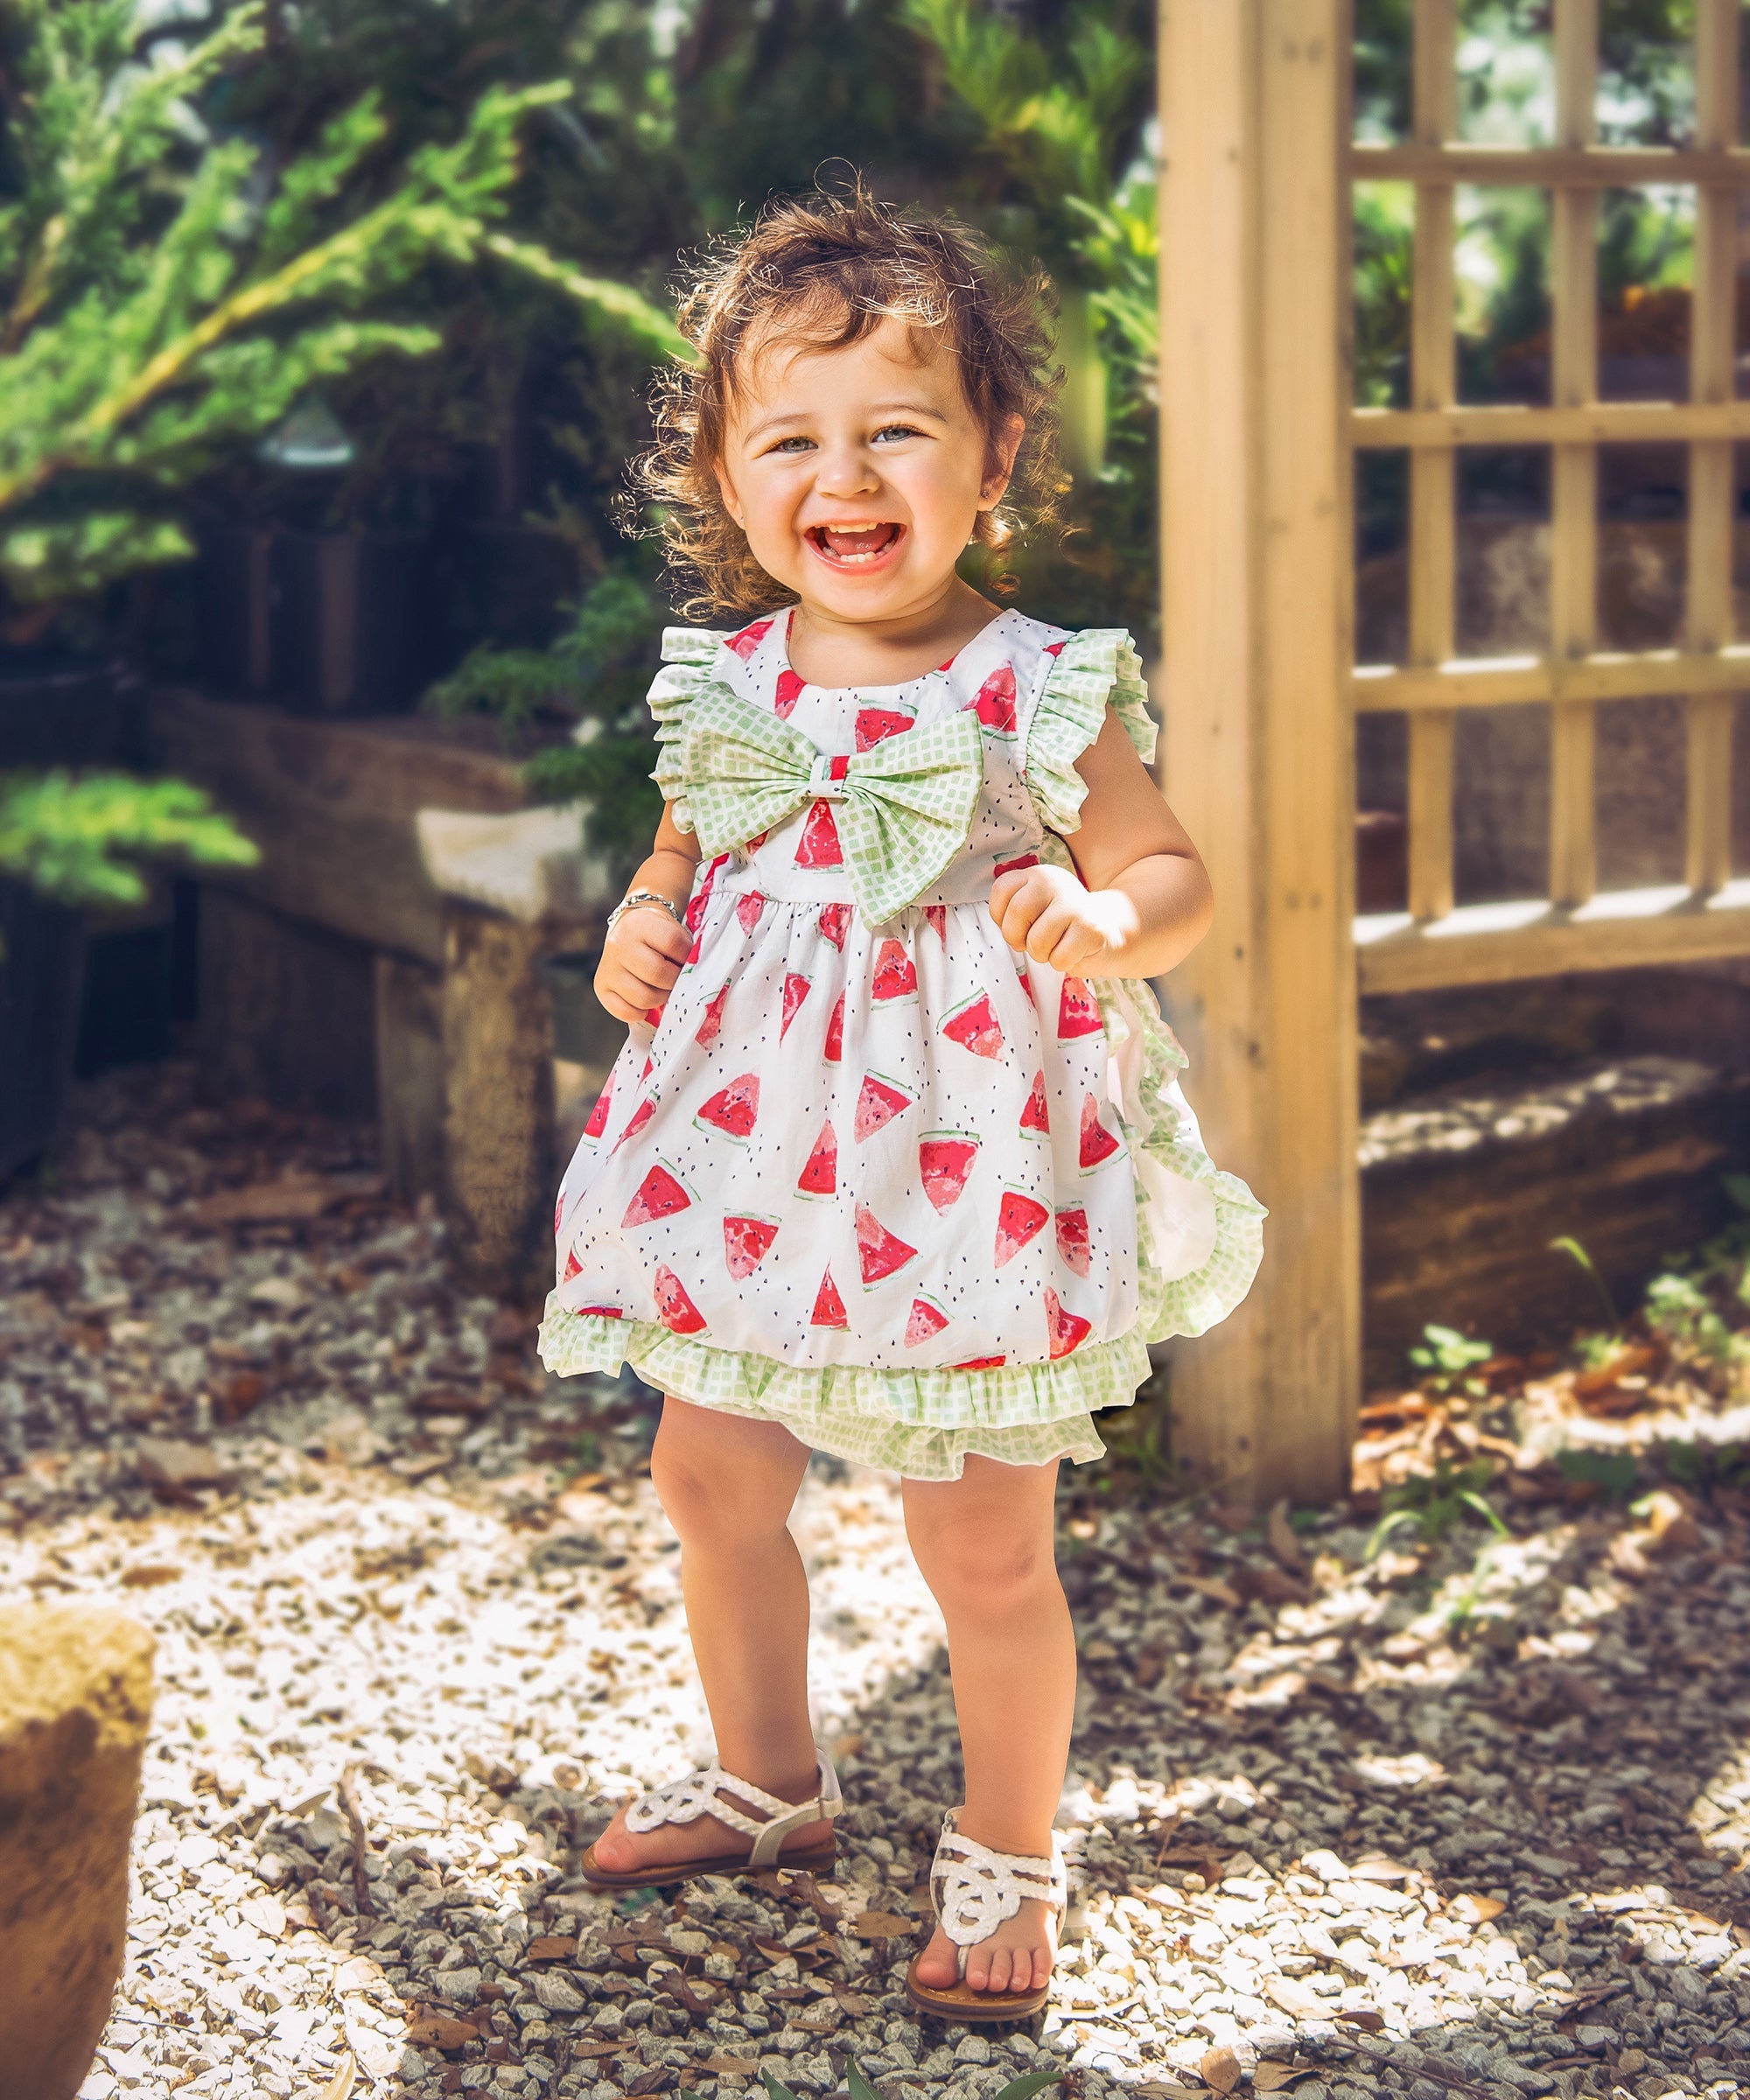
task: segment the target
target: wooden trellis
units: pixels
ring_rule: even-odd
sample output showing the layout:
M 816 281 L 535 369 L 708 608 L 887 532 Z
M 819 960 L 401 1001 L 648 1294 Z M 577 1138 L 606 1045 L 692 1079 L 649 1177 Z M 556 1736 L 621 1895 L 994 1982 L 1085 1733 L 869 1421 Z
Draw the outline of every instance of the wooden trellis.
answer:
M 1355 996 L 1750 953 L 1750 879 L 1732 877 L 1730 792 L 1736 693 L 1750 688 L 1750 648 L 1732 634 L 1732 442 L 1750 438 L 1750 402 L 1733 398 L 1736 222 L 1750 158 L 1738 141 L 1740 0 L 1697 0 L 1695 144 L 1684 151 L 1598 145 L 1599 0 L 1554 0 L 1557 138 L 1542 150 L 1474 146 L 1457 140 L 1456 0 L 1414 0 L 1413 139 L 1400 147 L 1353 145 L 1349 105 L 1352 28 L 1348 0 L 1161 0 L 1166 783 L 1213 866 L 1219 928 L 1175 984 L 1177 1013 L 1194 1055 L 1196 1099 L 1214 1146 L 1272 1206 L 1265 1270 L 1244 1312 L 1175 1363 L 1179 1443 L 1208 1473 L 1258 1494 L 1330 1492 L 1344 1481 L 1360 1368 Z M 1552 198 L 1551 405 L 1466 408 L 1456 401 L 1453 195 L 1460 183 L 1544 187 Z M 1698 200 L 1688 401 L 1616 403 L 1598 401 L 1597 248 L 1600 191 L 1651 183 L 1693 186 Z M 1550 446 L 1553 541 L 1550 648 L 1546 656 L 1467 661 L 1455 656 L 1455 484 L 1462 447 Z M 1551 709 L 1550 895 L 1519 904 L 1453 908 L 1453 746 L 1458 710 L 1533 702 Z M 1689 447 L 1688 599 L 1682 648 L 1620 654 L 1597 648 L 1599 446 L 1656 440 Z M 1689 723 L 1686 880 L 1668 890 L 1599 893 L 1595 877 L 1595 719 L 1601 701 L 1681 694 Z M 1352 407 L 1351 184 L 1365 178 L 1416 185 L 1410 408 L 1379 411 Z M 1357 446 L 1410 454 L 1408 662 L 1357 668 L 1353 659 L 1352 472 Z M 1353 916 L 1354 714 L 1402 710 L 1409 722 L 1409 912 L 1357 922 Z

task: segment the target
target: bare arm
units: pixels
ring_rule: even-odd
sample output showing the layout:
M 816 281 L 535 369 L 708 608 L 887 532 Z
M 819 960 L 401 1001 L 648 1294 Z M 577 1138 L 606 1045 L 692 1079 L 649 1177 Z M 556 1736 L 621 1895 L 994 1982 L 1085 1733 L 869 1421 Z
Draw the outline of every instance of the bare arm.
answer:
M 662 1005 L 676 979 L 690 946 L 691 935 L 658 906 L 640 906 L 625 914 L 607 938 L 594 981 L 598 1001 L 616 1018 L 629 1023 L 645 1018 L 652 1008 Z M 683 910 L 690 896 L 700 858 L 696 837 L 676 826 L 670 808 L 665 804 L 651 853 L 639 867 L 627 888 L 654 890 Z
M 1194 846 L 1162 798 L 1116 716 L 1109 709 L 1099 736 L 1076 763 L 1087 788 L 1080 830 L 1066 839 L 1076 872 L 1043 866 L 1000 875 L 991 886 L 990 910 L 1008 944 L 1056 969 L 1093 976 L 1155 977 L 1174 968 L 1204 938 L 1213 918 L 1213 896 L 1206 871 Z

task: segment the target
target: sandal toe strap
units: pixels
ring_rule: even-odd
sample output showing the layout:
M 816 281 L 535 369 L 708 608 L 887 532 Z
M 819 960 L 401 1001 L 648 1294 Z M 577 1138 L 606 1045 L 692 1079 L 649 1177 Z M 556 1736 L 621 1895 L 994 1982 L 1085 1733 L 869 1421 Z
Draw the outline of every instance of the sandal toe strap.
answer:
M 1060 1838 L 1054 1831 L 1050 1858 L 1001 1853 L 967 1837 L 955 1827 L 952 1810 L 945 1815 L 930 1877 L 938 1919 L 949 1939 L 960 1949 L 962 1974 L 966 1950 L 990 1937 L 1001 1922 L 1017 1914 L 1024 1899 L 1047 1902 L 1060 1919 L 1067 1905 L 1067 1875 Z
M 843 1803 L 839 1783 L 830 1759 L 822 1751 L 817 1753 L 819 1785 L 817 1795 L 796 1805 L 728 1772 L 716 1760 L 680 1780 L 641 1795 L 626 1811 L 626 1829 L 640 1835 L 668 1824 L 687 1824 L 707 1813 L 753 1840 L 748 1865 L 755 1868 L 775 1864 L 784 1838 L 792 1831 L 811 1822 L 835 1817 Z M 764 1811 L 764 1819 L 748 1813 L 743 1802 Z

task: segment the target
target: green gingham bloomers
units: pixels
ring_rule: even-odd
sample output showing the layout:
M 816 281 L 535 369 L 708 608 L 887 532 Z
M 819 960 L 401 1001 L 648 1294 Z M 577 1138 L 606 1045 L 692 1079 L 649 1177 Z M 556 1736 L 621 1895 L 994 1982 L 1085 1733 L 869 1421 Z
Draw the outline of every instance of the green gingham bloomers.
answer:
M 558 1275 L 540 1334 L 542 1359 L 556 1373 L 615 1372 L 625 1361 L 665 1393 L 785 1426 L 808 1446 L 920 1479 L 957 1479 L 968 1452 L 1020 1465 L 1101 1455 L 1095 1411 L 1130 1403 L 1149 1370 L 1148 1341 L 1205 1331 L 1242 1298 L 1260 1261 L 1263 1210 L 1243 1185 L 1209 1161 L 1177 1081 L 1185 1061 L 1145 982 L 1065 976 L 1006 948 L 987 909 L 994 874 L 1041 858 L 1066 865 L 1086 789 L 1075 766 L 1112 708 L 1146 761 L 1156 737 L 1130 639 L 1112 631 L 1070 635 L 1007 612 L 942 668 L 898 686 L 832 691 L 807 685 L 789 666 L 787 612 L 728 636 L 671 630 L 651 699 L 661 746 L 654 777 L 703 855 L 688 918 L 693 949 L 655 1024 L 633 1029 L 564 1177 L 556 1215 Z

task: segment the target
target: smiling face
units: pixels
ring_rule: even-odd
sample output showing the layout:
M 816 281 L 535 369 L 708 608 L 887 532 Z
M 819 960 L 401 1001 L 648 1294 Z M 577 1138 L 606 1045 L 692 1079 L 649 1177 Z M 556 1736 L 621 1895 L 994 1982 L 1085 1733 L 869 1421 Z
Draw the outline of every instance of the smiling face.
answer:
M 905 326 L 889 317 L 854 343 L 834 348 L 786 348 L 781 339 L 751 346 L 740 360 L 718 476 L 725 503 L 766 572 L 796 594 L 806 611 L 829 624 L 893 623 L 924 618 L 958 586 L 955 569 L 980 512 L 996 506 L 1006 487 L 1023 428 L 1018 417 L 993 444 L 965 397 L 956 361 L 946 348 L 919 354 Z

